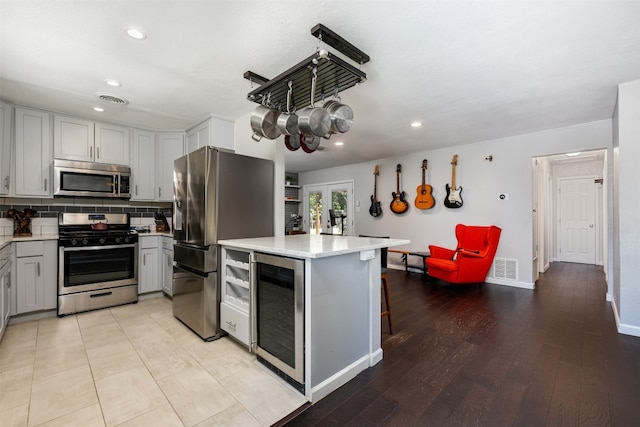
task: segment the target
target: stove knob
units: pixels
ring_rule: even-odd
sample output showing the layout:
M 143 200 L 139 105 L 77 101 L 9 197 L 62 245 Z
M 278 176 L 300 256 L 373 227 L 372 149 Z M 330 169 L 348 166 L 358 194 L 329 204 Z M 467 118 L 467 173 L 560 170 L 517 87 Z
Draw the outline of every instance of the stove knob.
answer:
M 106 240 L 103 236 L 102 238 L 99 239 L 99 243 L 101 244 L 105 244 Z
M 77 245 L 78 242 L 77 239 L 72 239 L 71 241 L 71 245 L 73 245 L 73 246 Z
M 120 243 L 121 239 L 120 237 L 116 237 L 115 239 L 115 243 Z
M 82 239 L 82 243 L 83 245 L 87 245 L 88 243 L 88 239 Z
M 129 237 L 125 237 L 124 239 L 125 243 L 129 243 L 130 239 Z

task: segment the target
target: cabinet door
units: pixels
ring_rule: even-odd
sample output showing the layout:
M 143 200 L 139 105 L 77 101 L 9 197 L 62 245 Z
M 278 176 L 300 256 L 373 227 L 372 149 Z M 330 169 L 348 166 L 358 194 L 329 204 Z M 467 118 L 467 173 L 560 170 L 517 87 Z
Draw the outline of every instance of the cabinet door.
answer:
M 54 158 L 71 160 L 76 161 L 93 161 L 94 155 L 94 122 L 75 118 L 55 115 L 54 118 Z
M 143 249 L 140 251 L 139 270 L 139 275 L 138 279 L 139 283 L 139 293 L 144 293 L 161 290 L 161 284 L 158 278 L 159 274 L 158 255 L 158 251 L 157 247 L 152 249 Z
M 132 179 L 133 183 L 131 200 L 154 200 L 155 192 L 155 180 L 156 168 L 155 155 L 156 151 L 155 142 L 155 135 L 150 132 L 134 130 L 133 135 Z
M 173 201 L 173 182 L 174 160 L 184 155 L 184 133 L 160 133 L 156 135 L 158 139 L 157 149 L 158 159 L 156 173 L 156 181 L 158 189 L 157 198 L 158 201 Z
M 173 251 L 168 249 L 163 249 L 162 254 L 162 290 L 167 294 L 171 296 L 173 295 Z
M 16 108 L 15 113 L 15 144 L 16 156 L 15 179 L 15 196 L 51 196 L 51 141 L 50 118 L 48 113 L 36 110 Z
M 233 122 L 216 118 L 210 118 L 211 124 L 210 123 L 211 132 L 211 139 L 210 144 L 217 147 L 233 150 L 235 149 L 234 134 L 234 129 L 235 123 Z
M 29 257 L 17 258 L 16 262 L 17 270 L 16 275 L 17 283 L 16 288 L 17 306 L 17 314 L 26 313 L 45 309 L 44 302 L 44 278 L 43 274 L 44 262 L 44 256 Z
M 130 145 L 129 128 L 111 125 L 95 123 L 95 161 L 99 163 L 127 165 L 130 165 Z
M 9 104 L 0 101 L 0 195 L 8 195 L 10 191 L 11 141 L 11 127 L 12 111 L 13 107 Z
M 8 323 L 10 310 L 10 264 L 8 264 L 0 270 L 0 339 Z

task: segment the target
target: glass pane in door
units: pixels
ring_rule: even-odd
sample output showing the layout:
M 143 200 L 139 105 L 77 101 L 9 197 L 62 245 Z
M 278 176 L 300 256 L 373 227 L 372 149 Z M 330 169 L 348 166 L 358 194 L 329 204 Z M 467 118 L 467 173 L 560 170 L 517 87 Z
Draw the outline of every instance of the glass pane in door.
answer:
M 331 206 L 329 211 L 330 221 L 330 233 L 337 235 L 349 235 L 347 228 L 348 223 L 346 219 L 347 217 L 347 207 L 348 193 L 346 189 L 331 189 Z
M 323 205 L 323 191 L 310 191 L 308 194 L 308 203 L 309 209 L 308 214 L 309 234 L 320 234 L 323 230 L 322 231 Z

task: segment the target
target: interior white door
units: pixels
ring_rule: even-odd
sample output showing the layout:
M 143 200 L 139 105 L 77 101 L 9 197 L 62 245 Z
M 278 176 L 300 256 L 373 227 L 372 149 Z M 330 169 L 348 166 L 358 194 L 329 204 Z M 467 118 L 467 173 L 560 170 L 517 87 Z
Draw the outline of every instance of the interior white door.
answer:
M 335 183 L 319 184 L 304 186 L 303 221 L 303 228 L 310 234 L 318 234 L 322 233 L 340 235 L 353 235 L 353 181 Z
M 587 178 L 564 178 L 560 180 L 559 206 L 560 218 L 559 228 L 560 232 L 560 261 L 569 262 L 595 264 L 596 258 L 595 254 L 596 244 L 595 191 L 594 177 Z

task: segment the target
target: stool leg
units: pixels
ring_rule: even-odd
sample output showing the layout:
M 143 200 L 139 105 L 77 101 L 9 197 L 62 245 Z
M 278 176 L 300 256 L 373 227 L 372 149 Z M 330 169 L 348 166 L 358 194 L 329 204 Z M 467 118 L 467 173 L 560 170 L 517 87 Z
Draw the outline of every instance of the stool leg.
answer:
M 385 298 L 386 306 L 386 311 L 381 313 L 381 317 L 388 317 L 389 328 L 390 334 L 393 334 L 392 327 L 391 311 L 390 304 L 390 300 L 388 286 L 388 277 L 386 273 L 381 275 L 381 279 Z

